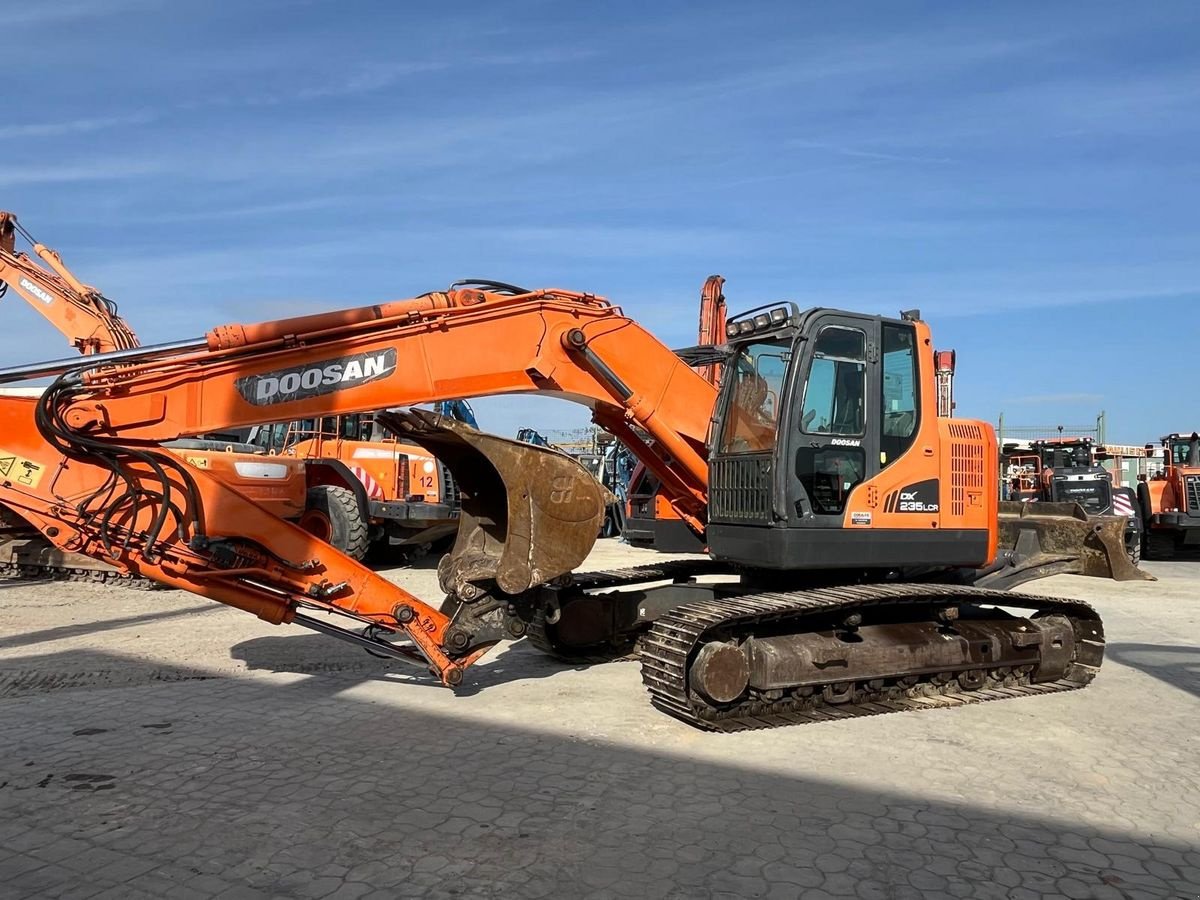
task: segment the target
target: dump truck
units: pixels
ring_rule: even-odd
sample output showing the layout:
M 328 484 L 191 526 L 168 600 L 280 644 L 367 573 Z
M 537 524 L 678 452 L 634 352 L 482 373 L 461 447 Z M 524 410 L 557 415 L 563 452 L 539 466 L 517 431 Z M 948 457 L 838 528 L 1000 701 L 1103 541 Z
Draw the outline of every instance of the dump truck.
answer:
M 352 556 L 387 561 L 399 554 L 410 561 L 447 548 L 457 528 L 458 498 L 453 478 L 443 464 L 420 446 L 399 441 L 372 412 L 304 419 L 253 429 L 248 439 L 280 459 L 301 460 L 311 467 L 312 477 L 334 488 L 329 506 L 308 513 L 299 520 L 303 528 L 348 550 Z M 461 407 L 453 407 L 457 416 L 463 414 Z

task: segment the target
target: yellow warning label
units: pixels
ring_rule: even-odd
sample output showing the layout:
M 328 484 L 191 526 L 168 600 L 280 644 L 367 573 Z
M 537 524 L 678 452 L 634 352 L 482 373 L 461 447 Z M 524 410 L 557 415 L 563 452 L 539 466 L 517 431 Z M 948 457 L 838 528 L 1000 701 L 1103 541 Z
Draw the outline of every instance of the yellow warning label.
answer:
M 6 480 L 30 487 L 35 487 L 39 484 L 45 468 L 41 463 L 34 462 L 4 450 L 0 449 L 0 476 Z
M 209 459 L 205 457 L 200 457 L 186 456 L 185 461 L 189 464 L 195 467 L 205 469 L 209 468 Z

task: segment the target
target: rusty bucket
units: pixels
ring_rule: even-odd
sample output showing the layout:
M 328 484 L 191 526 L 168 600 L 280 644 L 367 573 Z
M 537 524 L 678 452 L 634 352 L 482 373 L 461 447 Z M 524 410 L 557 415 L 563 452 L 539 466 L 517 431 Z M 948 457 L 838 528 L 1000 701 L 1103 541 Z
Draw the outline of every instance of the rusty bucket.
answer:
M 560 451 L 483 433 L 458 421 L 423 409 L 379 413 L 378 421 L 401 438 L 428 449 L 450 470 L 460 493 L 459 531 L 453 548 L 438 564 L 439 583 L 447 593 L 462 594 L 468 585 L 485 586 L 490 580 L 507 594 L 517 594 L 570 573 L 581 564 L 597 540 L 607 506 L 616 499 L 580 463 Z
M 1131 562 L 1125 546 L 1125 517 L 1109 515 L 1091 516 L 1076 503 L 1004 501 L 999 504 L 999 553 L 1006 564 L 992 568 L 978 583 L 982 586 L 1008 586 L 1056 574 L 1076 574 L 1122 581 L 1155 579 Z

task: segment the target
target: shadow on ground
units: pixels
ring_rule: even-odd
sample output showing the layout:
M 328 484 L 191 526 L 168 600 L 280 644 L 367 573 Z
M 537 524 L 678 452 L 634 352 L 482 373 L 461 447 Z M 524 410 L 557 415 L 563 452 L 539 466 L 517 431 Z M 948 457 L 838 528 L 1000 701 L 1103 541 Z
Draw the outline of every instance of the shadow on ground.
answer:
M 1200 646 L 1143 644 L 1139 643 L 1116 643 L 1105 646 L 1105 658 L 1136 669 L 1200 698 Z
M 292 634 L 256 638 L 241 642 L 231 649 L 231 658 L 244 662 L 250 670 L 293 673 L 318 676 L 313 683 L 304 685 L 306 691 L 325 689 L 330 694 L 336 694 L 359 682 L 387 679 L 394 680 L 395 675 L 407 676 L 413 684 L 446 689 L 425 669 L 398 661 L 373 657 L 361 649 L 324 635 Z M 492 652 L 485 662 L 467 670 L 464 683 L 454 691 L 461 696 L 470 696 L 490 686 L 508 682 L 540 679 L 560 673 L 571 667 L 551 659 L 522 642 Z
M 147 624 L 173 618 L 189 616 L 212 612 L 223 608 L 215 603 L 208 603 L 182 609 L 168 610 L 73 625 L 56 626 L 51 628 L 0 637 L 0 650 L 5 650 L 34 645 L 86 635 L 97 634 L 113 630 Z
M 177 886 L 207 897 L 238 888 L 237 896 L 343 896 L 502 897 L 701 897 L 1020 898 L 1058 896 L 1097 898 L 1186 897 L 1200 892 L 1200 851 L 1158 828 L 1151 837 L 964 802 L 945 802 L 881 788 L 870 791 L 837 781 L 837 760 L 829 759 L 829 779 L 755 770 L 747 741 L 683 731 L 666 733 L 674 755 L 540 731 L 485 723 L 330 694 L 317 677 L 280 688 L 261 680 L 233 679 L 91 693 L 85 705 L 63 693 L 5 700 L 0 735 L 1 877 L 9 896 L 48 896 L 82 885 L 130 896 L 165 896 Z M 994 783 L 993 761 L 965 754 L 928 761 L 929 776 L 972 795 L 971 785 Z M 1179 834 L 1177 785 L 1143 784 L 1138 791 Z M 684 755 L 696 741 L 728 744 L 740 761 L 716 764 Z M 1088 800 L 1122 812 L 1119 788 L 1093 789 Z M 1036 804 L 1018 788 L 992 804 Z M 271 656 L 287 648 L 251 647 L 248 655 Z M 806 729 L 794 729 L 796 753 L 804 753 Z

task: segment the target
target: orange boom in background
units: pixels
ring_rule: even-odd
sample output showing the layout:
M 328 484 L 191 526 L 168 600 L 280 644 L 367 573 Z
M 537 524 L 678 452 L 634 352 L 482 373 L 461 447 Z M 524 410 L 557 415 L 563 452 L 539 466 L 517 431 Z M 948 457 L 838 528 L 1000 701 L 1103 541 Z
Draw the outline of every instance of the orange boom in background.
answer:
M 419 447 L 397 443 L 394 436 L 381 431 L 377 442 L 365 447 L 346 440 L 346 431 L 369 431 L 370 415 L 351 422 L 330 418 L 281 426 L 224 429 L 170 442 L 169 448 L 191 466 L 207 469 L 279 517 L 299 522 L 302 527 L 359 560 L 373 547 L 381 549 L 397 546 L 409 553 L 425 550 L 454 532 L 458 502 L 448 472 Z M 12 213 L 0 212 L 0 283 L 11 288 L 85 356 L 138 348 L 140 341 L 109 298 L 78 280 L 55 251 L 33 240 Z M 7 522 L 0 548 L 0 563 L 8 573 L 104 581 L 129 580 L 111 567 L 82 554 L 67 554 L 47 543 L 21 521 Z M 260 399 L 339 383 L 381 364 L 378 360 L 366 360 L 345 368 L 289 372 L 259 382 Z M 35 258 L 15 250 L 18 233 L 28 241 Z

